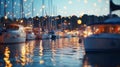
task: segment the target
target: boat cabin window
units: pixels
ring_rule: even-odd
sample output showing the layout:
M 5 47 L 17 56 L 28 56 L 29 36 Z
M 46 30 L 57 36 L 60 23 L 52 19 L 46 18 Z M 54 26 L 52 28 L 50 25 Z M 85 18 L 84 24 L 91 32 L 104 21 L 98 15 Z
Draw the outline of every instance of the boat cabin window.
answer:
M 95 25 L 97 26 L 92 26 L 91 30 L 92 29 L 93 30 L 93 34 L 108 33 L 120 34 L 120 25 Z
M 19 26 L 15 25 L 9 25 L 5 28 L 11 30 L 18 30 L 19 28 Z

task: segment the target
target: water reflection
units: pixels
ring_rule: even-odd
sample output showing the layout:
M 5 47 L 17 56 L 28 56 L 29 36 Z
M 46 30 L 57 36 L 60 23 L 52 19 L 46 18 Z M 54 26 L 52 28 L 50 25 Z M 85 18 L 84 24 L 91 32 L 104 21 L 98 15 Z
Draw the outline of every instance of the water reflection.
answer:
M 84 47 L 82 43 L 78 43 L 78 38 L 69 38 L 71 39 L 66 38 L 63 38 L 59 39 L 55 40 L 57 41 L 45 40 L 39 40 L 27 41 L 26 43 L 16 44 L 0 44 L 0 67 L 120 67 L 120 53 L 86 53 L 85 55 L 84 48 Z
M 30 65 L 33 61 L 32 58 L 34 56 L 33 51 L 35 47 L 34 46 L 35 42 L 33 41 L 30 41 L 26 42 L 22 47 L 21 45 L 20 58 L 16 61 L 20 61 L 21 65 L 24 66 L 28 64 Z
M 32 52 L 33 54 L 32 50 L 33 51 L 32 49 L 35 47 L 33 47 L 34 43 L 33 45 L 34 41 L 31 41 L 31 42 L 16 44 L 0 44 L 0 56 L 1 54 L 0 59 L 0 67 L 18 67 L 25 66 L 27 64 L 32 62 L 32 58 L 31 57 L 33 56 Z
M 4 55 L 5 67 L 12 67 L 12 65 L 9 58 L 10 56 L 10 51 L 8 47 L 6 47 L 5 50 Z
M 84 58 L 83 67 L 120 67 L 120 53 L 87 53 Z
M 4 66 L 9 67 L 80 67 L 82 66 L 82 62 L 84 54 L 84 50 L 82 49 L 81 48 L 77 38 L 72 38 L 70 39 L 66 38 L 63 38 L 59 39 L 55 40 L 57 41 L 45 40 L 39 40 L 27 41 L 26 43 L 14 44 L 0 44 L 0 67 L 6 67 Z

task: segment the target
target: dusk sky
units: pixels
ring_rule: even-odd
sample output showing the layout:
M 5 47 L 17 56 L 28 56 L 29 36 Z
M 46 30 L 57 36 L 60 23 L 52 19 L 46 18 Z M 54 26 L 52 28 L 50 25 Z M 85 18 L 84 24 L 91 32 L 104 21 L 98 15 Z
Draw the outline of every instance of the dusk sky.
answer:
M 97 16 L 101 15 L 105 15 L 109 14 L 109 0 L 55 0 L 58 1 L 58 6 L 57 4 L 58 8 L 58 12 L 62 15 L 75 15 L 79 16 L 83 14 L 95 15 L 99 15 Z M 115 4 L 119 4 L 120 6 L 120 0 L 113 0 L 113 1 Z M 120 10 L 118 11 L 117 11 L 116 11 L 118 15 L 118 13 L 119 11 L 119 15 L 120 15 Z
M 32 16 L 38 16 L 47 15 L 45 14 L 50 15 L 56 15 L 54 16 L 58 15 L 65 16 L 70 16 L 74 15 L 79 16 L 84 15 L 82 14 L 95 15 L 99 16 L 108 15 L 109 13 L 109 0 L 44 0 L 44 5 L 46 6 L 43 6 L 44 10 L 44 14 L 42 14 L 42 0 L 33 0 L 34 2 L 34 13 L 33 11 L 34 15 Z M 32 15 L 32 0 L 24 0 L 24 8 L 25 16 L 27 17 L 31 17 Z M 14 4 L 15 5 L 14 9 L 15 7 L 14 12 L 14 16 L 17 17 L 21 14 L 19 14 L 20 12 L 20 8 L 17 8 L 20 6 L 19 2 L 21 1 L 19 0 L 13 0 L 15 1 Z M 10 6 L 7 7 L 7 14 L 9 17 L 12 11 L 11 7 L 11 2 L 13 1 L 9 0 L 6 0 L 7 1 L 7 5 L 10 5 Z M 0 12 L 1 10 L 1 15 L 3 15 L 3 2 L 4 0 L 1 0 L 1 4 L 0 2 L 1 6 L 0 7 L 1 7 Z M 117 10 L 111 13 L 116 14 L 120 16 L 120 10 Z M 120 5 L 120 0 L 113 0 L 114 3 L 118 5 Z M 52 2 L 52 6 L 51 8 L 51 4 Z

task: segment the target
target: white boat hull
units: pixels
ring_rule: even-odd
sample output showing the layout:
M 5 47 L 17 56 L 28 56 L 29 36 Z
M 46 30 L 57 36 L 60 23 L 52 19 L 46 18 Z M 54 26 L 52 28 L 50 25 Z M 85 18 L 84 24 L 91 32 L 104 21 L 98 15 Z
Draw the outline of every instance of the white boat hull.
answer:
M 36 39 L 50 39 L 52 37 L 48 34 L 37 34 L 36 37 Z
M 42 34 L 42 39 L 50 39 L 52 37 L 48 34 Z
M 85 50 L 86 52 L 95 51 L 118 51 L 119 50 L 120 52 L 120 38 L 96 38 L 92 37 L 88 37 L 84 39 L 84 44 Z
M 26 34 L 26 40 L 32 40 L 36 39 L 36 38 L 35 34 Z
M 26 38 L 7 38 L 9 39 L 5 38 L 1 40 L 0 43 L 21 43 L 26 41 Z
M 87 27 L 86 30 L 88 36 L 84 39 L 84 44 L 85 50 L 86 52 L 91 51 L 105 51 L 103 52 L 107 51 L 111 51 L 109 52 L 113 51 L 117 51 L 120 52 L 120 18 L 111 18 L 109 19 L 108 19 L 104 21 L 103 22 L 90 24 L 91 25 Z
M 1 33 L 0 38 L 0 43 L 19 43 L 27 41 L 26 40 L 26 32 L 25 34 L 23 26 L 14 24 L 12 24 L 8 26 L 7 29 L 3 30 L 4 32 Z
M 7 33 L 11 36 L 6 36 L 6 34 L 5 34 L 1 36 L 0 37 L 0 43 L 19 43 L 27 41 L 26 40 L 26 35 L 20 35 L 20 33 L 18 37 L 17 35 L 19 34 L 14 34 L 10 35 L 10 33 Z

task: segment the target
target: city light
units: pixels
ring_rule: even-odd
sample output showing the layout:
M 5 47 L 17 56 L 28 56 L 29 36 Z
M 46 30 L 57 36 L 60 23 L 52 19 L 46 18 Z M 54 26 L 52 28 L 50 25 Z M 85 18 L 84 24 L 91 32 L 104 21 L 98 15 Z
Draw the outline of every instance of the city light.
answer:
M 84 0 L 84 3 L 88 3 L 88 0 Z
M 9 17 L 5 16 L 5 20 L 6 19 Z
M 77 20 L 77 23 L 80 24 L 83 22 L 81 20 Z
M 25 3 L 27 0 L 24 0 Z
M 70 0 L 69 3 L 70 4 L 72 4 L 72 1 Z
M 22 23 L 23 23 L 23 20 L 19 21 Z
M 43 10 L 45 7 L 45 5 L 42 5 Z
M 96 5 L 98 4 L 94 3 L 94 7 L 98 6 Z

